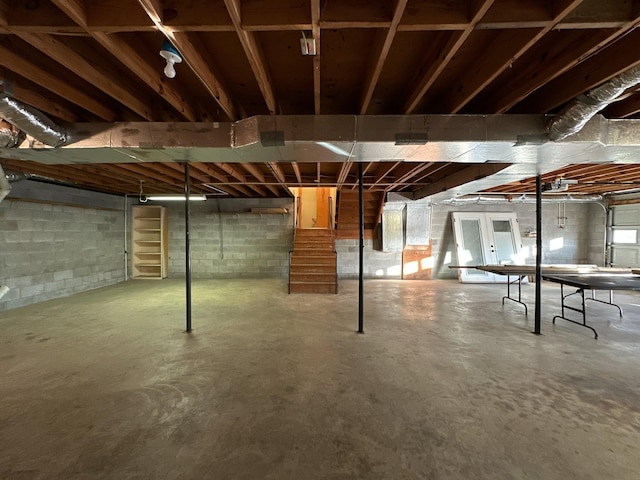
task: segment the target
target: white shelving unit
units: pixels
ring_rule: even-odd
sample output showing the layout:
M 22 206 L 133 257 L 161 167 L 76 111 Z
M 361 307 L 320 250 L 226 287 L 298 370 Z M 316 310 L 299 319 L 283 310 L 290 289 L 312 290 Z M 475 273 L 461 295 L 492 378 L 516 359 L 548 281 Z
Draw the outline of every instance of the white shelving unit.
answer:
M 145 279 L 162 279 L 166 277 L 168 272 L 168 236 L 166 208 L 161 206 L 132 206 L 132 278 Z

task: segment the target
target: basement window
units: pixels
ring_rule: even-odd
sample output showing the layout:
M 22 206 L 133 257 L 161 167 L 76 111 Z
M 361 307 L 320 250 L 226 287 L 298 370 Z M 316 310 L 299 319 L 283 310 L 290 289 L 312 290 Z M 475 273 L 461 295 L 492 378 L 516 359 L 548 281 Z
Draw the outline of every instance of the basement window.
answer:
M 615 229 L 613 232 L 613 244 L 637 244 L 637 233 L 638 233 L 637 229 Z

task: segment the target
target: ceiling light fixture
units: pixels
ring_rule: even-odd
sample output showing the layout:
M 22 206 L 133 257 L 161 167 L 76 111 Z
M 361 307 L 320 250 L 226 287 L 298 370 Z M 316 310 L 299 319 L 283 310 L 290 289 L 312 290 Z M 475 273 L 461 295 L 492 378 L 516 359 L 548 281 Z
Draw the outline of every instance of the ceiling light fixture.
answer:
M 224 196 L 229 195 L 229 193 L 223 190 L 222 190 L 214 185 L 209 183 L 202 183 L 203 186 L 212 190 L 215 192 L 213 195 L 217 195 Z
M 185 195 L 148 195 L 146 200 L 155 201 L 185 201 L 186 199 Z M 208 198 L 204 195 L 189 195 L 189 201 L 204 201 Z
M 573 185 L 578 184 L 578 180 L 566 179 L 560 177 L 550 182 L 547 182 L 542 185 L 542 191 L 546 193 L 564 192 L 568 190 L 569 185 Z
M 166 64 L 164 69 L 164 73 L 167 78 L 173 78 L 177 75 L 173 64 L 181 63 L 183 59 L 181 55 L 169 40 L 165 38 L 162 45 L 159 53 L 161 57 L 165 58 Z

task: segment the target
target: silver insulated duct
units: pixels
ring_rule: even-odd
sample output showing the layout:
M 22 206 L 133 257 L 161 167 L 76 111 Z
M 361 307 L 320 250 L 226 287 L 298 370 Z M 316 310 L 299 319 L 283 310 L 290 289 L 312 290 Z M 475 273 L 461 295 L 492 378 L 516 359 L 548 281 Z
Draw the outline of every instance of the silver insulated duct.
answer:
M 614 102 L 628 89 L 640 83 L 640 65 L 628 70 L 617 76 L 600 86 L 575 99 L 556 116 L 551 119 L 548 126 L 549 140 L 554 141 L 560 141 L 567 137 L 580 131 L 590 119 L 610 104 Z
M 67 140 L 67 133 L 65 129 L 57 124 L 41 112 L 20 102 L 15 99 L 3 94 L 0 98 L 0 116 L 10 123 L 37 140 L 49 146 L 56 147 L 63 145 Z

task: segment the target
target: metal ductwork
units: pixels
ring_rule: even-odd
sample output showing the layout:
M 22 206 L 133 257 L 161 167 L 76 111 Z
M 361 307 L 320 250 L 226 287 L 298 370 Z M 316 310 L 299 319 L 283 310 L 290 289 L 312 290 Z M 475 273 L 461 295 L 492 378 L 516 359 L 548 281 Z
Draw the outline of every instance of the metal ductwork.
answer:
M 0 202 L 4 199 L 6 195 L 10 192 L 11 188 L 9 184 L 9 181 L 4 172 L 1 166 L 0 167 Z
M 0 95 L 0 116 L 13 125 L 30 136 L 46 145 L 54 147 L 58 147 L 65 144 L 68 139 L 68 135 L 65 129 L 57 124 L 40 111 L 28 106 L 17 100 L 4 94 Z
M 624 72 L 598 87 L 576 98 L 556 116 L 549 121 L 548 132 L 550 141 L 560 141 L 571 135 L 580 131 L 590 119 L 606 107 L 617 100 L 626 90 L 640 84 L 640 65 Z

